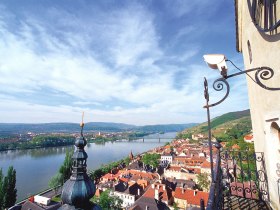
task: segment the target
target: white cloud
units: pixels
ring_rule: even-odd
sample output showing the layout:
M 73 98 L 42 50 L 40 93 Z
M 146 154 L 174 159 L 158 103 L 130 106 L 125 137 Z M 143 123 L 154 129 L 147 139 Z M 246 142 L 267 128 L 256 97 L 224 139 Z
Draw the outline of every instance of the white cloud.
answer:
M 187 43 L 188 47 L 177 57 L 178 52 L 170 55 L 170 50 L 161 48 L 161 36 L 158 32 L 154 15 L 143 6 L 134 2 L 119 9 L 112 9 L 111 13 L 93 8 L 92 14 L 73 14 L 62 9 L 54 8 L 46 8 L 46 14 L 30 14 L 26 12 L 19 21 L 8 9 L 1 10 L 0 17 L 0 86 L 5 87 L 0 90 L 1 122 L 29 122 L 79 121 L 81 111 L 85 110 L 93 119 L 88 121 L 111 121 L 138 124 L 173 123 L 200 121 L 203 113 L 203 76 L 210 72 L 206 65 L 187 64 L 187 62 L 192 63 L 192 59 L 199 54 L 200 47 L 193 43 Z M 61 95 L 65 94 L 72 98 L 71 107 L 67 101 L 59 106 L 50 106 L 49 99 L 31 100 L 37 95 L 43 94 L 46 89 Z M 194 32 L 195 26 L 191 25 L 180 29 L 174 36 L 176 42 L 184 39 Z M 182 16 L 199 3 L 190 3 L 190 9 L 182 5 L 181 9 L 179 5 L 174 4 L 174 11 L 179 10 L 178 15 Z M 17 94 L 29 94 L 29 104 L 21 98 L 16 98 Z M 12 21 L 18 21 L 16 29 L 12 27 Z M 209 74 L 209 79 L 213 79 L 215 74 Z M 166 63 L 160 64 L 156 61 L 165 61 Z M 180 78 L 180 82 L 176 81 L 176 77 Z M 99 108 L 86 108 L 95 106 Z M 175 86 L 180 83 L 180 88 Z

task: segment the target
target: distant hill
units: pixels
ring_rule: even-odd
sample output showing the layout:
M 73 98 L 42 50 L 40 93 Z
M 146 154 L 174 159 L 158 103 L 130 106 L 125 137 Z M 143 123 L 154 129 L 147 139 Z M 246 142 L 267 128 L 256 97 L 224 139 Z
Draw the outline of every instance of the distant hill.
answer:
M 134 129 L 138 130 L 136 131 L 149 132 L 178 132 L 183 130 L 187 128 L 193 127 L 194 126 L 198 124 L 196 123 L 189 123 L 187 124 L 175 124 L 157 125 L 151 125 L 139 126 L 135 128 Z
M 250 113 L 250 110 L 243 110 L 245 111 L 230 112 L 222 115 L 211 120 L 211 124 L 212 132 L 213 135 L 222 139 L 227 135 L 224 134 L 228 134 L 233 131 L 239 135 L 243 135 L 250 132 L 252 129 Z M 188 128 L 181 132 L 186 135 L 189 136 L 192 134 L 199 134 L 197 133 L 207 134 L 208 130 L 208 127 L 207 122 L 205 122 L 190 128 Z
M 230 112 L 215 118 L 211 121 L 211 124 L 212 128 L 216 127 L 224 123 L 234 120 L 239 119 L 245 117 L 250 117 L 250 111 L 249 109 L 247 110 L 234 112 Z
M 85 123 L 84 131 L 90 131 L 113 132 L 130 131 L 153 132 L 176 132 L 181 131 L 192 126 L 196 125 L 195 123 L 183 124 L 154 125 L 138 126 L 128 124 L 118 123 L 96 122 Z M 13 133 L 36 132 L 48 133 L 53 132 L 76 132 L 80 131 L 80 127 L 78 123 L 47 123 L 37 124 L 15 123 L 0 123 L 0 134 L 7 133 Z

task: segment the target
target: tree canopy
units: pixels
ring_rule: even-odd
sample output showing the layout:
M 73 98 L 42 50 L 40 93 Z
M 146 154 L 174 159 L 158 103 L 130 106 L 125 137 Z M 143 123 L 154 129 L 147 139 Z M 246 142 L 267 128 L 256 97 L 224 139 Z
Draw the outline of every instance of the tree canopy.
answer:
M 93 202 L 99 205 L 103 209 L 113 209 L 118 210 L 122 209 L 122 204 L 123 202 L 119 197 L 112 195 L 110 191 L 109 190 L 105 190 L 105 191 L 101 193 L 100 197 L 98 199 L 96 196 L 93 198 Z
M 145 153 L 142 158 L 143 163 L 147 165 L 149 165 L 155 168 L 159 165 L 160 154 L 155 154 L 157 153 L 151 154 L 149 153 Z
M 69 179 L 71 175 L 72 165 L 72 158 L 74 151 L 75 150 L 67 150 L 66 153 L 65 158 L 63 163 L 59 169 L 58 173 L 54 176 L 53 176 L 49 182 L 49 187 L 54 188 L 58 187 L 59 185 L 63 185 L 65 181 Z
M 197 179 L 198 187 L 201 189 L 199 190 L 209 191 L 210 184 L 210 180 L 208 178 L 208 174 L 206 173 L 201 173 L 197 175 Z
M 4 175 L 3 177 L 2 167 L 0 170 L 0 209 L 2 209 L 3 205 L 4 192 L 3 189 L 3 181 Z
M 16 180 L 16 173 L 15 169 L 11 166 L 8 168 L 7 175 L 8 176 L 3 177 L 2 168 L 0 171 L 0 209 L 3 209 L 8 208 L 14 205 L 16 201 L 17 197 Z

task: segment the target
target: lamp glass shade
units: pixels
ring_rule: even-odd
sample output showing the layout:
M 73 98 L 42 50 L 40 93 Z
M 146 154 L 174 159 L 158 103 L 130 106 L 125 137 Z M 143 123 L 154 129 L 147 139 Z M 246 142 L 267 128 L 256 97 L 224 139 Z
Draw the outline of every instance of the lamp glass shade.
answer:
M 203 57 L 205 61 L 208 65 L 210 68 L 215 69 L 219 69 L 221 71 L 223 67 L 226 68 L 227 68 L 225 60 L 226 59 L 225 55 L 221 54 L 207 54 L 209 55 L 204 55 Z

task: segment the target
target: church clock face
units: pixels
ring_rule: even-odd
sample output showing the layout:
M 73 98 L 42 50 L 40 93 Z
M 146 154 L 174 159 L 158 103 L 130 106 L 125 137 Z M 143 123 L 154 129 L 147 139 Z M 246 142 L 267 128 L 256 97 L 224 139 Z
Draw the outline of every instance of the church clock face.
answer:
M 264 32 L 273 32 L 280 24 L 280 0 L 247 0 L 252 20 L 257 28 L 261 31 Z

